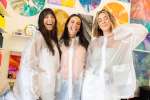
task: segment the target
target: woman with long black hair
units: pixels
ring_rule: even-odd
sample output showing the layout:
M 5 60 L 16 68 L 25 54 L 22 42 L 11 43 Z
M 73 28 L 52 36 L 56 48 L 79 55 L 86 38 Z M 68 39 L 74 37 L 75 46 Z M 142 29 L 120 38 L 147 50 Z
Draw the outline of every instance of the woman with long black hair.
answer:
M 16 82 L 13 93 L 17 100 L 36 100 L 40 98 L 43 100 L 55 100 L 55 90 L 56 74 L 59 67 L 59 63 L 60 57 L 57 35 L 57 21 L 54 13 L 52 9 L 48 8 L 46 8 L 40 13 L 38 23 L 38 30 L 34 33 L 35 35 L 30 42 L 26 47 L 24 52 L 22 53 L 22 57 L 20 67 L 19 73 L 18 73 Z
M 60 87 L 57 94 L 57 100 L 80 100 L 82 82 L 83 74 L 85 66 L 86 52 L 88 46 L 88 42 L 83 33 L 82 19 L 81 19 L 80 15 L 76 14 L 72 14 L 68 19 L 66 22 L 64 30 L 63 35 L 60 40 L 60 46 L 62 54 L 61 56 L 60 71 L 59 69 L 60 77 Z

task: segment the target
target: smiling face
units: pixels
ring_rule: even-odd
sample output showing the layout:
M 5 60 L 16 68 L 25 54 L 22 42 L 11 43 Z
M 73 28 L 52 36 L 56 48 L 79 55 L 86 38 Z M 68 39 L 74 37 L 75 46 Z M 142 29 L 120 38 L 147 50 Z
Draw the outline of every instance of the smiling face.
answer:
M 105 12 L 103 12 L 99 14 L 98 17 L 97 22 L 98 20 L 98 24 L 101 29 L 104 33 L 107 32 L 105 33 L 110 32 L 111 32 L 112 27 L 113 25 L 108 14 Z
M 80 29 L 81 23 L 81 19 L 79 18 L 80 17 L 74 16 L 71 18 L 70 19 L 67 26 L 69 34 L 70 39 L 71 38 L 74 38 L 79 31 Z
M 55 19 L 53 15 L 51 14 L 47 14 L 44 18 L 44 24 L 45 28 L 49 31 L 52 31 L 55 24 Z

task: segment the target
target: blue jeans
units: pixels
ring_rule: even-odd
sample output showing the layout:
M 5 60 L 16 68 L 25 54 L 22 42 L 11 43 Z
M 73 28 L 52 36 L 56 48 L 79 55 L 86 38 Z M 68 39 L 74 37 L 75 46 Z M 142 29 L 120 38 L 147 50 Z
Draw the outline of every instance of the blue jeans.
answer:
M 60 89 L 56 94 L 56 100 L 68 100 L 68 80 L 63 80 L 62 78 L 61 82 Z M 82 80 L 74 80 L 73 85 L 73 99 L 71 100 L 81 100 L 81 92 Z

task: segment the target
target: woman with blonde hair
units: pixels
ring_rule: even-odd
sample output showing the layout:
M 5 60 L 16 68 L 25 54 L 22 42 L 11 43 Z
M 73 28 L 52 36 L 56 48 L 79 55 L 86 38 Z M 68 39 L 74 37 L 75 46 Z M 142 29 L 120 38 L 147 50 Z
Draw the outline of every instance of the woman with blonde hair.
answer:
M 146 36 L 147 30 L 141 25 L 135 24 L 131 24 L 123 25 L 119 27 L 116 27 L 115 20 L 115 19 L 111 13 L 105 9 L 100 10 L 102 11 L 97 12 L 93 28 L 93 33 L 95 37 L 95 38 L 90 44 L 88 50 L 88 55 L 87 59 L 85 75 L 83 84 L 82 93 L 82 100 L 119 100 L 122 98 L 129 98 L 134 96 L 134 94 L 136 87 L 136 80 L 134 66 L 133 67 L 132 51 L 144 38 Z

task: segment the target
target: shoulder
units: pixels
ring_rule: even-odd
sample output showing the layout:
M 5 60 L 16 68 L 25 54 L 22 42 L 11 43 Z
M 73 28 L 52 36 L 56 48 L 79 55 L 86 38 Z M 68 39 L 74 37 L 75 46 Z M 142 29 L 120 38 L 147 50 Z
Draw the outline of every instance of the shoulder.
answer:
M 36 40 L 40 40 L 44 39 L 41 32 L 38 30 L 36 30 L 34 36 L 33 34 L 33 39 Z
M 37 47 L 41 48 L 42 47 L 46 45 L 44 44 L 46 44 L 42 35 L 40 31 L 38 30 L 36 30 L 32 38 L 28 43 L 26 46 L 26 47 L 31 48 L 36 47 L 37 49 Z

